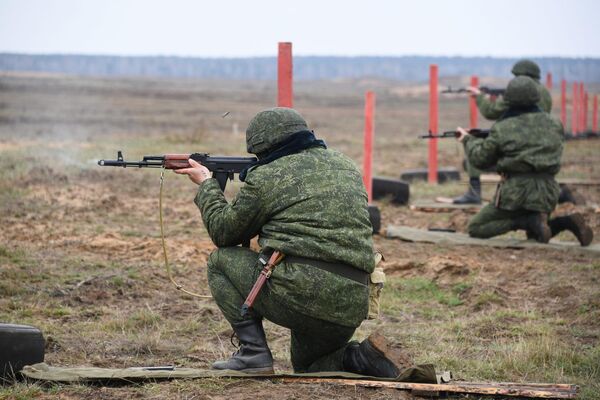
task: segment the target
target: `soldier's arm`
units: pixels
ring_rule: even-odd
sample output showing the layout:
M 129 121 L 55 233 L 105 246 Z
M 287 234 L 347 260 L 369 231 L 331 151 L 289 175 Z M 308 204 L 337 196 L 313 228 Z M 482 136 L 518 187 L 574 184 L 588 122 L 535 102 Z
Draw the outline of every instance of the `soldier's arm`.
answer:
M 214 244 L 219 247 L 234 246 L 249 240 L 257 234 L 268 219 L 261 201 L 261 187 L 248 178 L 236 197 L 228 204 L 218 184 L 216 179 L 208 179 L 201 184 L 194 201 L 201 213 L 204 224 Z
M 500 149 L 497 132 L 493 126 L 487 138 L 483 139 L 468 135 L 463 140 L 463 144 L 468 161 L 474 166 L 481 169 L 485 169 L 496 165 L 499 157 L 500 157 Z
M 506 104 L 502 98 L 499 98 L 494 101 L 487 95 L 483 94 L 476 95 L 476 101 L 478 108 L 480 112 L 486 119 L 491 120 L 496 120 L 500 118 L 508 108 Z

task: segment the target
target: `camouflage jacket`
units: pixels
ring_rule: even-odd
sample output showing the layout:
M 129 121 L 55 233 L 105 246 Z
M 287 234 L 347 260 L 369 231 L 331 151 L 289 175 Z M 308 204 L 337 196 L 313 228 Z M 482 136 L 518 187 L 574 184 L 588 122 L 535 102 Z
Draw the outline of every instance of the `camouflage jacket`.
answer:
M 482 93 L 476 97 L 476 103 L 481 114 L 488 120 L 497 120 L 509 109 L 508 105 L 503 98 L 500 98 L 493 100 L 488 96 Z M 540 93 L 540 100 L 538 105 L 542 111 L 550 113 L 552 109 L 552 98 L 550 93 L 547 88 L 538 81 L 537 82 Z
M 489 137 L 482 139 L 467 136 L 463 142 L 469 161 L 479 168 L 486 168 L 496 163 L 498 173 L 508 178 L 499 185 L 495 200 L 498 208 L 509 210 L 523 209 L 542 212 L 552 212 L 558 200 L 559 187 L 553 176 L 559 172 L 564 138 L 564 129 L 559 121 L 545 112 L 530 112 L 501 119 L 492 126 Z
M 201 212 L 204 223 L 213 242 L 218 246 L 234 246 L 259 235 L 259 245 L 282 251 L 286 254 L 348 265 L 370 273 L 374 268 L 372 230 L 367 209 L 367 197 L 359 171 L 351 160 L 337 152 L 321 148 L 312 148 L 280 158 L 268 164 L 255 167 L 248 172 L 244 184 L 235 198 L 228 204 L 215 179 L 208 179 L 200 185 L 195 201 Z M 270 288 L 286 298 L 289 306 L 314 317 L 349 326 L 358 326 L 366 316 L 368 305 L 368 287 L 309 265 L 285 263 L 281 268 L 276 268 L 270 280 Z M 328 299 L 318 304 L 311 300 L 317 290 Z

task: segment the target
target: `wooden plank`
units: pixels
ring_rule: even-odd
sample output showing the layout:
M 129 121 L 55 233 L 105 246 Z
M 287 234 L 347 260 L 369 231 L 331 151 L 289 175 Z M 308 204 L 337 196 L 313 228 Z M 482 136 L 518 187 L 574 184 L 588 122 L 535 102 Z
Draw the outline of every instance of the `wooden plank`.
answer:
M 437 392 L 446 393 L 456 393 L 535 398 L 558 399 L 572 399 L 576 398 L 579 386 L 566 384 L 536 384 L 467 382 L 440 384 L 431 384 L 400 382 L 322 378 L 285 377 L 281 380 L 286 383 L 329 384 L 337 385 L 354 386 L 377 388 L 390 388 L 394 389 L 416 391 L 422 393 L 433 393 Z
M 440 201 L 445 199 L 443 198 L 436 198 L 436 201 L 418 200 L 414 202 L 409 206 L 410 210 L 416 211 L 429 212 L 451 212 L 457 210 L 465 210 L 475 212 L 479 211 L 485 204 L 455 204 L 447 202 Z
M 572 185 L 577 186 L 600 186 L 600 181 L 596 180 L 587 179 L 569 178 L 558 178 L 557 181 L 560 184 Z M 482 183 L 487 184 L 497 184 L 500 180 L 500 176 L 497 174 L 483 174 L 480 178 Z M 463 183 L 468 184 L 468 181 L 464 181 Z

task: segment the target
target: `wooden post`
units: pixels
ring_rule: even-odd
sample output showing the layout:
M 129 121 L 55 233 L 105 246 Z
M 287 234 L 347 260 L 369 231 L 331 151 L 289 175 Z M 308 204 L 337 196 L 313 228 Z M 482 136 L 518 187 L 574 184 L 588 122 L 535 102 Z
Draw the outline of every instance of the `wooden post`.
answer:
M 438 133 L 438 66 L 433 64 L 430 67 L 430 86 L 429 109 L 429 132 L 433 134 Z M 432 185 L 437 183 L 438 168 L 437 151 L 437 139 L 435 138 L 429 140 L 428 177 L 428 182 Z
M 562 123 L 564 128 L 566 129 L 567 120 L 566 99 L 566 80 L 563 79 L 561 82 L 561 115 L 560 113 Z
M 588 111 L 589 106 L 588 101 L 589 101 L 588 96 L 588 92 L 584 90 L 584 95 L 583 104 L 584 102 L 583 111 L 582 132 L 587 132 L 588 130 Z
M 549 91 L 551 91 L 553 87 L 553 84 L 552 73 L 548 72 L 546 76 L 546 86 Z
M 476 101 L 476 97 L 472 95 L 469 98 L 470 121 L 469 129 L 476 129 L 478 125 L 478 111 Z M 477 76 L 471 76 L 471 86 L 475 87 L 479 87 L 479 81 Z
M 593 104 L 592 126 L 592 130 L 594 133 L 598 133 L 598 95 L 594 95 Z
M 292 53 L 292 42 L 280 42 L 278 48 L 278 94 L 277 103 L 278 107 L 293 107 L 293 90 L 292 86 L 293 78 Z
M 583 134 L 584 130 L 584 110 L 585 106 L 584 102 L 585 90 L 583 82 L 579 82 L 579 99 L 578 103 L 579 117 L 579 125 L 578 132 Z
M 578 102 L 579 98 L 578 93 L 578 84 L 574 82 L 572 86 L 572 110 L 571 123 L 572 127 L 571 128 L 573 136 L 577 135 L 578 131 Z
M 371 204 L 372 200 L 372 158 L 373 148 L 374 124 L 375 94 L 371 91 L 367 91 L 365 95 L 365 114 L 364 137 L 363 177 L 363 179 L 368 197 L 368 203 Z

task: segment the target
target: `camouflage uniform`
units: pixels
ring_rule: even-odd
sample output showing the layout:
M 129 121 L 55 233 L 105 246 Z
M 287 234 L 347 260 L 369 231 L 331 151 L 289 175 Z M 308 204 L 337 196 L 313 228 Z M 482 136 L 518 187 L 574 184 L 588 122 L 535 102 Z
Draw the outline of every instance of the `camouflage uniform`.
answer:
M 482 93 L 476 96 L 476 101 L 479 111 L 483 117 L 489 120 L 497 120 L 506 112 L 509 107 L 508 106 L 503 98 L 492 100 L 489 96 Z M 552 98 L 550 93 L 546 87 L 538 80 L 534 80 L 540 93 L 540 101 L 537 103 L 540 109 L 545 112 L 550 113 L 552 109 Z
M 514 65 L 512 72 L 516 76 L 529 76 L 534 80 L 538 88 L 540 95 L 540 99 L 538 103 L 539 108 L 544 112 L 551 113 L 552 107 L 552 98 L 550 93 L 546 87 L 540 83 L 540 71 L 538 65 L 528 60 L 521 60 Z M 495 121 L 499 119 L 509 108 L 504 98 L 492 100 L 489 96 L 482 93 L 476 96 L 476 102 L 479 111 L 484 118 Z M 483 171 L 473 166 L 467 157 L 466 167 L 467 173 L 470 178 L 479 178 Z
M 493 124 L 489 138 L 481 139 L 468 136 L 462 141 L 469 160 L 478 168 L 486 168 L 495 164 L 499 173 L 505 178 L 498 187 L 493 204 L 486 205 L 470 222 L 468 228 L 470 236 L 488 238 L 516 229 L 515 221 L 534 212 L 550 213 L 556 206 L 560 189 L 554 178 L 560 168 L 560 159 L 563 151 L 564 131 L 560 122 L 534 105 L 539 101 L 539 91 L 531 78 L 521 76 L 512 80 L 507 89 L 505 100 L 509 107 L 503 118 Z
M 195 201 L 211 239 L 219 248 L 211 254 L 208 263 L 208 279 L 213 298 L 231 325 L 241 322 L 240 309 L 258 276 L 262 266 L 257 262 L 259 254 L 238 245 L 258 235 L 260 247 L 282 251 L 286 256 L 297 256 L 333 263 L 345 264 L 368 274 L 374 270 L 372 231 L 367 209 L 367 197 L 359 171 L 351 160 L 337 152 L 320 147 L 312 147 L 250 169 L 237 196 L 228 204 L 215 179 L 208 179 L 200 185 Z M 311 265 L 287 262 L 283 260 L 276 268 L 254 304 L 252 319 L 265 318 L 277 324 L 291 329 L 291 360 L 295 371 L 342 370 L 343 356 L 349 340 L 368 312 L 368 286 Z M 269 136 L 248 135 L 248 151 L 263 157 L 278 144 L 268 142 Z M 278 108 L 263 113 L 273 117 L 273 127 L 279 123 Z

